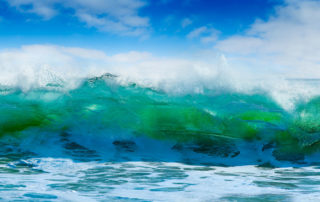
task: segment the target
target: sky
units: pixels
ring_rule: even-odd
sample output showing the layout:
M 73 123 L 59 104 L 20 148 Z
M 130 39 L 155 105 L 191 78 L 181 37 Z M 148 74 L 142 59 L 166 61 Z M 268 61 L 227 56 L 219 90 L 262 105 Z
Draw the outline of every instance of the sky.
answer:
M 166 53 L 170 49 L 177 51 L 187 48 L 211 46 L 218 38 L 224 38 L 244 31 L 257 19 L 266 19 L 279 2 L 266 0 L 214 0 L 210 1 L 204 0 L 121 0 L 117 1 L 107 0 L 71 0 L 67 1 L 57 0 L 0 0 L 0 39 L 1 47 L 14 47 L 29 44 L 57 44 L 67 46 L 78 46 L 116 52 L 135 50 L 156 52 L 160 54 Z
M 222 66 L 235 74 L 281 76 L 288 78 L 320 78 L 320 70 L 320 0 L 162 0 L 67 0 L 0 0 L 0 68 L 9 71 L 17 70 L 21 71 L 35 65 L 53 66 L 57 69 L 73 65 L 81 61 L 82 70 L 90 66 L 90 72 L 100 66 L 111 66 L 119 72 L 128 72 L 128 66 L 135 70 L 135 74 L 145 73 L 147 68 L 150 73 L 152 79 L 157 80 L 164 74 L 173 69 L 179 69 L 172 75 L 172 79 L 184 70 L 192 72 L 197 68 L 197 74 L 208 75 L 213 71 L 217 76 L 217 66 Z M 52 54 L 57 56 L 56 61 L 52 58 Z M 21 64 L 12 60 L 20 60 Z

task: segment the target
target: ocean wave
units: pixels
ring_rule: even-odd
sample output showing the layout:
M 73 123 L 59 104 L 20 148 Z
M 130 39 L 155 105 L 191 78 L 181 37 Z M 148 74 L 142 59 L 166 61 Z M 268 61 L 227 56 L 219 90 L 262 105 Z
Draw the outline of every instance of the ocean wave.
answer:
M 61 141 L 71 136 L 77 143 L 71 144 L 67 147 L 79 149 L 84 145 L 92 150 L 99 150 L 103 153 L 113 149 L 129 152 L 134 152 L 142 148 L 148 148 L 152 150 L 157 145 L 166 145 L 168 151 L 183 152 L 188 152 L 222 158 L 234 158 L 243 157 L 248 146 L 243 147 L 243 143 L 250 145 L 250 149 L 260 155 L 255 157 L 257 161 L 266 154 L 279 161 L 287 161 L 302 162 L 308 156 L 318 153 L 320 146 L 320 119 L 319 115 L 320 97 L 296 100 L 294 107 L 288 110 L 276 101 L 270 92 L 262 89 L 249 93 L 242 93 L 229 88 L 205 89 L 200 93 L 186 93 L 174 94 L 154 88 L 143 87 L 132 82 L 124 85 L 113 74 L 106 74 L 102 76 L 83 80 L 75 89 L 63 90 L 63 85 L 50 84 L 45 88 L 36 88 L 26 92 L 18 88 L 1 88 L 0 97 L 0 132 L 2 141 L 13 140 L 24 143 L 24 147 L 34 150 L 34 141 L 40 145 L 44 142 Z

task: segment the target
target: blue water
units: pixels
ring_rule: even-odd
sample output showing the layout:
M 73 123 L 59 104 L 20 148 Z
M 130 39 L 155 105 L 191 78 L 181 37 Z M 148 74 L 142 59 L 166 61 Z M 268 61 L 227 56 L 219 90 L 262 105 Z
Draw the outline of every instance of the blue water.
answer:
M 101 77 L 86 79 L 76 88 L 66 90 L 63 85 L 49 84 L 44 88 L 35 88 L 25 91 L 18 88 L 2 86 L 0 92 L 0 196 L 2 200 L 69 201 L 300 201 L 314 201 L 320 197 L 319 151 L 320 133 L 320 98 L 315 94 L 307 98 L 295 97 L 287 102 L 280 102 L 284 94 L 278 94 L 258 88 L 246 93 L 227 88 L 205 89 L 200 93 L 171 93 L 155 88 L 148 88 L 131 83 L 125 85 L 118 83 L 113 75 L 105 75 Z M 288 82 L 298 86 L 302 83 L 311 86 L 319 85 L 318 81 L 293 80 Z

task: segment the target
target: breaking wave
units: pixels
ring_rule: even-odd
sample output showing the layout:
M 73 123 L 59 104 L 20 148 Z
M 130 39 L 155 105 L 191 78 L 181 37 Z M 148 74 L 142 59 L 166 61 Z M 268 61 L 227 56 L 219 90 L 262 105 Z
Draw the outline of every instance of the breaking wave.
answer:
M 273 161 L 277 162 L 282 161 L 300 163 L 304 163 L 308 160 L 315 162 L 312 157 L 318 154 L 320 147 L 320 97 L 315 95 L 307 99 L 305 96 L 291 98 L 290 107 L 285 107 L 285 103 L 275 96 L 281 94 L 269 91 L 265 88 L 256 88 L 248 92 L 242 92 L 229 87 L 209 88 L 203 88 L 201 92 L 185 93 L 171 93 L 159 88 L 145 87 L 132 82 L 122 83 L 120 78 L 109 73 L 102 76 L 82 80 L 75 89 L 65 89 L 63 82 L 49 83 L 44 87 L 34 88 L 27 91 L 12 87 L 1 87 L 0 94 L 0 140 L 3 150 L 15 144 L 18 149 L 41 155 L 56 155 L 69 153 L 75 157 L 101 158 L 122 154 L 126 158 L 130 155 L 134 158 L 163 158 L 177 160 L 200 162 L 204 161 L 223 162 L 228 158 L 232 162 L 252 163 Z M 319 81 L 290 81 L 292 86 L 306 84 L 314 87 Z

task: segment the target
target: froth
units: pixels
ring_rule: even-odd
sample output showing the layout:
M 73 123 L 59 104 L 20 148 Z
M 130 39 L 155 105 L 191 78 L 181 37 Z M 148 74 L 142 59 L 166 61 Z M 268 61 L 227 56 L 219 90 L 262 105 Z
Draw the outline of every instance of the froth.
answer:
M 242 68 L 234 63 L 230 65 L 225 57 L 216 53 L 208 54 L 186 58 L 170 58 L 158 57 L 146 52 L 131 52 L 113 55 L 108 55 L 101 51 L 71 47 L 56 46 L 50 45 L 31 45 L 29 46 L 24 46 L 18 49 L 2 50 L 0 53 L 0 85 L 4 86 L 20 88 L 24 91 L 35 88 L 58 88 L 65 90 L 76 88 L 80 84 L 83 79 L 99 76 L 107 72 L 118 75 L 117 80 L 120 84 L 125 85 L 132 82 L 144 87 L 150 87 L 172 93 L 202 93 L 207 89 L 225 89 L 238 92 L 251 94 L 259 91 L 263 91 L 269 94 L 281 105 L 287 109 L 293 108 L 295 103 L 302 100 L 307 100 L 320 93 L 316 87 L 318 84 L 299 81 L 286 80 L 284 75 L 276 77 L 270 71 L 270 75 L 263 70 L 263 74 L 256 75 L 251 71 L 247 70 L 251 68 Z

